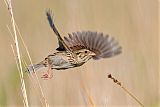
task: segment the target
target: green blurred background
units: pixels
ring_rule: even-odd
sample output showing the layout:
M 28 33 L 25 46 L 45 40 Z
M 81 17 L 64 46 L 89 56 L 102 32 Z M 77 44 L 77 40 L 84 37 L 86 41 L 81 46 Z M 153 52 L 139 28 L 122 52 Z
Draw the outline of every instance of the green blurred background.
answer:
M 57 39 L 50 28 L 45 15 L 45 11 L 50 8 L 53 12 L 56 25 L 62 35 L 66 35 L 70 32 L 86 30 L 96 31 L 105 33 L 115 37 L 119 42 L 123 48 L 123 53 L 120 55 L 113 58 L 95 61 L 90 61 L 81 67 L 62 71 L 53 70 L 55 76 L 50 80 L 42 80 L 40 77 L 43 71 L 37 73 L 45 96 L 48 102 L 51 107 L 68 106 L 76 107 L 77 106 L 87 106 L 84 100 L 85 94 L 82 94 L 82 82 L 92 97 L 94 104 L 98 107 L 115 107 L 122 106 L 120 107 L 140 106 L 132 98 L 125 93 L 122 89 L 107 78 L 107 73 L 110 73 L 119 80 L 147 107 L 156 107 L 160 106 L 160 100 L 159 98 L 160 94 L 158 89 L 159 85 L 158 56 L 158 1 L 154 0 L 33 0 L 13 0 L 13 6 L 14 16 L 24 40 L 29 50 L 34 63 L 38 62 L 54 51 L 57 46 Z M 4 1 L 0 0 L 0 50 L 1 48 L 0 57 L 0 107 L 14 107 L 23 106 L 22 97 L 20 86 L 19 74 L 18 74 L 13 54 L 10 45 L 14 43 L 8 31 L 6 25 L 11 26 L 10 17 L 6 7 Z M 27 91 L 30 107 L 39 106 L 43 106 L 40 102 L 40 97 L 37 95 L 38 91 L 34 88 L 34 84 L 29 79 L 27 73 L 24 74 L 27 87 Z M 26 61 L 28 61 L 26 52 L 20 41 L 20 50 Z

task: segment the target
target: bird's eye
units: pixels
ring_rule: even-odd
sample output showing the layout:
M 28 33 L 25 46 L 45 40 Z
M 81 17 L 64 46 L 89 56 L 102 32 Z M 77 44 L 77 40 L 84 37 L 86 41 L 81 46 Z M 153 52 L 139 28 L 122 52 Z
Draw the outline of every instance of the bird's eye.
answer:
M 75 54 L 79 55 L 81 53 L 79 52 Z
M 88 51 L 85 51 L 86 54 Z

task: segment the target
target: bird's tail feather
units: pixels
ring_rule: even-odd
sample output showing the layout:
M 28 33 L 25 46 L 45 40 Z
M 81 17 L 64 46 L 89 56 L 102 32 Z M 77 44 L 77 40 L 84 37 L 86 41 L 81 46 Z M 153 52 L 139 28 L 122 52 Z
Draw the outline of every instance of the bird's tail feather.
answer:
M 31 73 L 36 71 L 46 66 L 41 62 L 36 64 L 30 65 L 27 67 L 27 72 Z

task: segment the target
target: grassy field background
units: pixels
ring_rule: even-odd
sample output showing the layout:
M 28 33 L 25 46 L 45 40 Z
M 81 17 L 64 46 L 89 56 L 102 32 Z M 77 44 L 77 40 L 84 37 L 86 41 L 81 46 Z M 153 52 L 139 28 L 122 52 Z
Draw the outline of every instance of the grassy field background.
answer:
M 160 106 L 159 91 L 159 73 L 158 69 L 159 65 L 158 49 L 158 1 L 154 0 L 42 0 L 13 0 L 13 6 L 14 16 L 24 40 L 31 54 L 33 62 L 36 63 L 42 60 L 49 54 L 55 52 L 55 48 L 57 47 L 57 39 L 56 37 L 50 28 L 45 15 L 45 11 L 50 8 L 53 12 L 56 25 L 62 35 L 66 35 L 70 32 L 87 30 L 103 32 L 112 36 L 120 43 L 123 49 L 123 53 L 113 58 L 95 61 L 91 60 L 81 67 L 62 71 L 53 70 L 54 74 L 53 78 L 49 80 L 44 80 L 40 78 L 43 71 L 37 72 L 43 91 L 48 102 L 51 107 L 59 107 L 70 106 L 74 107 L 83 106 L 91 106 L 86 104 L 84 100 L 85 94 L 82 94 L 82 83 L 92 98 L 95 106 L 98 107 L 119 107 L 117 106 L 126 107 L 138 107 L 139 105 L 119 87 L 107 78 L 107 73 L 110 73 L 119 80 L 147 107 L 156 107 Z M 21 91 L 20 86 L 19 74 L 18 74 L 14 58 L 10 45 L 14 43 L 8 31 L 6 25 L 11 26 L 10 18 L 7 9 L 3 0 L 0 0 L 0 50 L 1 48 L 0 57 L 0 107 L 12 107 L 23 106 Z M 40 102 L 40 97 L 36 95 L 37 91 L 32 83 L 29 79 L 26 73 L 24 74 L 27 87 L 27 91 L 30 107 L 38 106 L 42 106 Z M 20 50 L 25 60 L 29 62 L 24 47 L 23 48 L 20 41 Z

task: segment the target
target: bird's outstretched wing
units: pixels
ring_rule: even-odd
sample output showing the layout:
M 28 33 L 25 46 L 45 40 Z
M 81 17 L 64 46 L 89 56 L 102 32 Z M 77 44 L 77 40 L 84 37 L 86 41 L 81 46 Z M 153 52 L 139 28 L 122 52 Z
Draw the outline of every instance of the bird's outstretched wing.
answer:
M 46 11 L 46 15 L 51 28 L 52 28 L 52 29 L 57 36 L 58 40 L 59 46 L 56 50 L 61 51 L 67 51 L 65 50 L 71 51 L 71 50 L 66 44 L 59 33 L 54 24 L 52 17 L 52 11 L 49 9 L 50 10 Z
M 68 37 L 64 37 L 65 44 L 66 43 L 69 47 L 69 49 L 70 47 L 72 51 L 74 51 L 82 49 L 87 49 L 95 53 L 97 54 L 93 57 L 95 59 L 106 58 L 114 56 L 120 54 L 122 50 L 121 45 L 120 47 L 118 43 L 115 39 L 114 41 L 114 38 L 109 36 L 110 35 L 105 35 L 102 33 L 93 32 L 89 31 L 84 31 L 82 32 L 74 32 L 71 34 L 67 34 L 70 36 Z

